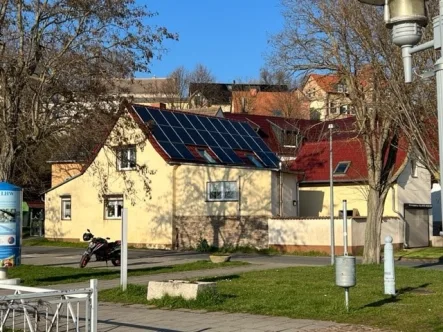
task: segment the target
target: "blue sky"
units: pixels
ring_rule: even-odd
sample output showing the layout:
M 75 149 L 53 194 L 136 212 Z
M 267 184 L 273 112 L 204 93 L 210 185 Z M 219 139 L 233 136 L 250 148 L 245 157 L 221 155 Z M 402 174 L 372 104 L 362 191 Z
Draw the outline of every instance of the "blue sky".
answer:
M 218 82 L 229 82 L 235 79 L 247 80 L 259 77 L 259 69 L 265 65 L 265 55 L 269 50 L 268 40 L 271 35 L 281 31 L 283 24 L 283 19 L 281 15 L 281 8 L 278 0 L 144 0 L 139 0 L 140 4 L 144 3 L 148 6 L 149 10 L 159 12 L 158 16 L 147 21 L 151 24 L 165 26 L 170 30 L 179 34 L 179 42 L 165 42 L 168 52 L 162 56 L 162 61 L 153 61 L 151 68 L 151 73 L 138 73 L 136 77 L 165 77 L 174 69 L 181 65 L 190 70 L 194 68 L 197 63 L 201 63 L 210 69 L 215 76 Z

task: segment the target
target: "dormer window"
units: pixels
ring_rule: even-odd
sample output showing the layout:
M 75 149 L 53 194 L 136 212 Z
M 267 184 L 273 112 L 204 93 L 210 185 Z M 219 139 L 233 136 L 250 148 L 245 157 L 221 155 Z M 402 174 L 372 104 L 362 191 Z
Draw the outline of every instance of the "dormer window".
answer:
M 253 155 L 251 154 L 249 154 L 245 156 L 255 165 L 253 166 L 255 166 L 259 168 L 263 168 L 263 164 Z
M 347 170 L 348 170 L 350 165 L 350 161 L 342 161 L 338 163 L 334 171 L 334 175 L 342 175 L 346 174 Z
M 198 152 L 202 158 L 203 157 L 208 163 L 216 163 L 216 160 L 204 149 L 198 149 Z
M 338 84 L 337 87 L 337 92 L 342 93 L 344 92 L 344 85 L 342 84 Z

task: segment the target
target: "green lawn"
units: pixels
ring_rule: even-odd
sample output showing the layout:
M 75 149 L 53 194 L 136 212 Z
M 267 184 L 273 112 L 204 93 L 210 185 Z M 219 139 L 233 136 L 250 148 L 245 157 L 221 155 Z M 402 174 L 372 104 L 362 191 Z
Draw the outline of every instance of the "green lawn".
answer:
M 21 278 L 23 285 L 32 286 L 38 286 L 86 281 L 90 279 L 99 279 L 104 280 L 120 278 L 120 270 L 85 268 L 84 269 L 68 267 L 52 267 L 32 265 L 23 265 L 12 268 L 8 271 L 9 278 Z M 236 266 L 248 264 L 243 262 L 231 262 L 215 264 L 208 261 L 198 261 L 185 264 L 146 268 L 128 270 L 128 276 L 134 276 L 149 275 L 163 273 L 171 273 L 185 271 L 210 269 L 222 267 Z
M 160 307 L 202 309 L 213 311 L 244 312 L 304 319 L 330 320 L 345 323 L 368 325 L 385 329 L 414 332 L 419 331 L 443 331 L 443 272 L 439 271 L 397 267 L 396 272 L 396 285 L 399 295 L 395 298 L 383 295 L 383 266 L 373 266 L 357 265 L 357 286 L 350 290 L 350 313 L 346 312 L 344 305 L 344 290 L 336 286 L 333 267 L 300 267 L 247 273 L 211 279 L 217 282 L 219 295 L 206 294 L 195 301 L 186 301 L 180 298 L 167 298 L 149 303 Z M 129 285 L 128 292 L 122 294 L 119 288 L 101 291 L 99 295 L 99 300 L 106 301 L 149 304 L 146 300 L 146 286 Z
M 86 248 L 88 243 L 86 242 L 73 242 L 55 241 L 49 240 L 45 238 L 35 237 L 30 237 L 23 239 L 22 245 L 25 246 L 42 246 L 63 247 L 84 248 Z
M 443 259 L 443 248 L 437 247 L 428 247 L 426 248 L 418 248 L 402 250 L 395 252 L 395 257 L 401 260 L 402 258 L 417 259 Z

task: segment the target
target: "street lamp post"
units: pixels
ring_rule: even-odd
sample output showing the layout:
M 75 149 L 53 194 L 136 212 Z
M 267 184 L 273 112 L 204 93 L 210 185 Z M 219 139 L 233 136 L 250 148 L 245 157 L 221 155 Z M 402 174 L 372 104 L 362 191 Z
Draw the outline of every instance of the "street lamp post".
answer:
M 329 161 L 330 167 L 330 241 L 330 245 L 331 265 L 334 265 L 335 257 L 335 237 L 334 214 L 334 204 L 333 181 L 333 158 L 332 135 L 332 130 L 334 127 L 333 123 L 328 125 L 329 133 L 329 141 L 330 149 L 329 154 L 330 163 Z
M 426 13 L 425 0 L 359 0 L 360 2 L 377 6 L 384 6 L 384 15 L 386 24 L 388 28 L 392 28 L 392 38 L 395 45 L 402 47 L 402 54 L 406 84 L 412 82 L 412 55 L 418 52 L 433 48 L 440 51 L 443 43 L 443 0 L 439 0 L 439 15 L 433 18 L 434 32 L 434 40 L 417 45 L 420 41 L 422 36 L 422 29 L 427 23 L 428 19 Z M 434 65 L 434 70 L 436 77 L 438 124 L 439 160 L 440 186 L 441 188 L 441 209 L 443 217 L 443 54 Z M 439 235 L 443 235 L 442 231 Z

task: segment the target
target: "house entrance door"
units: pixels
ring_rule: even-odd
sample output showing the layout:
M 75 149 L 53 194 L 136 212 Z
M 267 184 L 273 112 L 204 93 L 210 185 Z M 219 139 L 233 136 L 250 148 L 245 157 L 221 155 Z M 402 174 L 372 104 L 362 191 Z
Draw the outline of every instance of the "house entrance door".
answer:
M 405 219 L 407 224 L 406 231 L 406 238 L 408 246 L 412 248 L 417 247 L 425 247 L 429 246 L 429 207 L 422 207 L 419 205 L 416 206 L 412 204 L 405 204 Z

